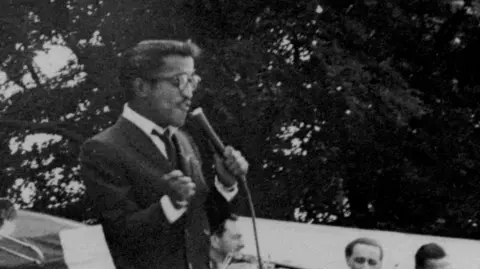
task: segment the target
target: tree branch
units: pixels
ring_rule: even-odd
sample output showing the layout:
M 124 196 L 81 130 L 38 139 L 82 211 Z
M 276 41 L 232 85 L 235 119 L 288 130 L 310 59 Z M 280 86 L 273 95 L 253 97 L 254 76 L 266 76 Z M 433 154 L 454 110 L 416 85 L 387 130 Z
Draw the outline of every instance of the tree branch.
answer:
M 0 126 L 2 125 L 8 127 L 23 129 L 28 129 L 34 131 L 39 131 L 50 134 L 55 134 L 60 135 L 78 143 L 84 143 L 85 137 L 79 134 L 75 131 L 66 127 L 67 124 L 64 122 L 55 122 L 37 123 L 19 120 L 9 119 L 0 119 Z
M 32 62 L 27 62 L 27 67 L 32 76 L 32 77 L 36 84 L 38 88 L 43 89 L 43 85 L 40 80 L 40 78 L 34 68 Z

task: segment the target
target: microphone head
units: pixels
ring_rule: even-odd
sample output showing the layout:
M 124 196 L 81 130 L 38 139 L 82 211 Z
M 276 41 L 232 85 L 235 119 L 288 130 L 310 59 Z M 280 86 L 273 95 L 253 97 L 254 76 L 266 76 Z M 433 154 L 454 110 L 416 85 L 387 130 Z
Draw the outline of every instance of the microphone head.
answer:
M 203 114 L 203 111 L 201 107 L 199 107 L 195 109 L 189 114 L 193 117 L 195 117 L 199 115 Z
M 209 122 L 201 107 L 199 107 L 195 109 L 189 114 L 194 123 L 198 125 L 205 132 L 215 148 L 220 155 L 222 155 L 225 150 L 225 147 L 220 139 Z

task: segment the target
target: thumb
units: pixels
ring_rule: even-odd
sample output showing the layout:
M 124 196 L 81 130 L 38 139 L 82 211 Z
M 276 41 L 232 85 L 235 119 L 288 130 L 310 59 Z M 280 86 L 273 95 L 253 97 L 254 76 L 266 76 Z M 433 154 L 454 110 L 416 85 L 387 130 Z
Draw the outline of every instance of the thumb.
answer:
M 170 180 L 170 179 L 183 176 L 183 173 L 179 170 L 173 170 L 173 171 L 167 174 L 166 174 L 163 176 L 165 180 Z

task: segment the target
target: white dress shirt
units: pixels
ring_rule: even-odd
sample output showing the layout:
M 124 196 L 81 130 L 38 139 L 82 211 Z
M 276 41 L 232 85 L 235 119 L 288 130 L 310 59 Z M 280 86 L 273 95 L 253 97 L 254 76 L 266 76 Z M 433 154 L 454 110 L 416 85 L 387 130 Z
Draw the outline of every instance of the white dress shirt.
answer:
M 129 107 L 128 104 L 125 104 L 122 116 L 134 124 L 144 132 L 152 141 L 166 158 L 168 159 L 168 156 L 164 142 L 156 135 L 152 135 L 152 131 L 155 130 L 160 134 L 164 135 L 165 129 L 157 125 L 148 119 L 139 114 Z M 175 208 L 170 198 L 165 194 L 160 200 L 161 205 L 168 220 L 172 223 L 181 217 L 187 208 L 187 203 L 183 204 L 184 206 L 179 209 Z M 235 196 L 238 192 L 238 186 L 237 182 L 232 188 L 226 188 L 215 176 L 215 186 L 220 193 L 227 201 L 231 201 Z M 170 126 L 169 125 L 170 135 L 177 131 L 178 128 Z

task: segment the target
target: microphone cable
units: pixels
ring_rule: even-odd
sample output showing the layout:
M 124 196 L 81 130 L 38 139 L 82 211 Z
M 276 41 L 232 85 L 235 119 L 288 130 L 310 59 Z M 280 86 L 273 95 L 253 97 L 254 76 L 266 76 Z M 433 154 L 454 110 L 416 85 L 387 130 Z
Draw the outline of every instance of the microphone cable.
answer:
M 241 180 L 246 193 L 249 206 L 250 210 L 252 223 L 253 227 L 254 237 L 257 253 L 258 259 L 259 269 L 263 269 L 263 264 L 262 259 L 260 253 L 260 248 L 259 244 L 257 228 L 256 223 L 256 218 L 253 200 L 251 194 L 250 189 L 247 183 L 246 177 L 242 175 Z

